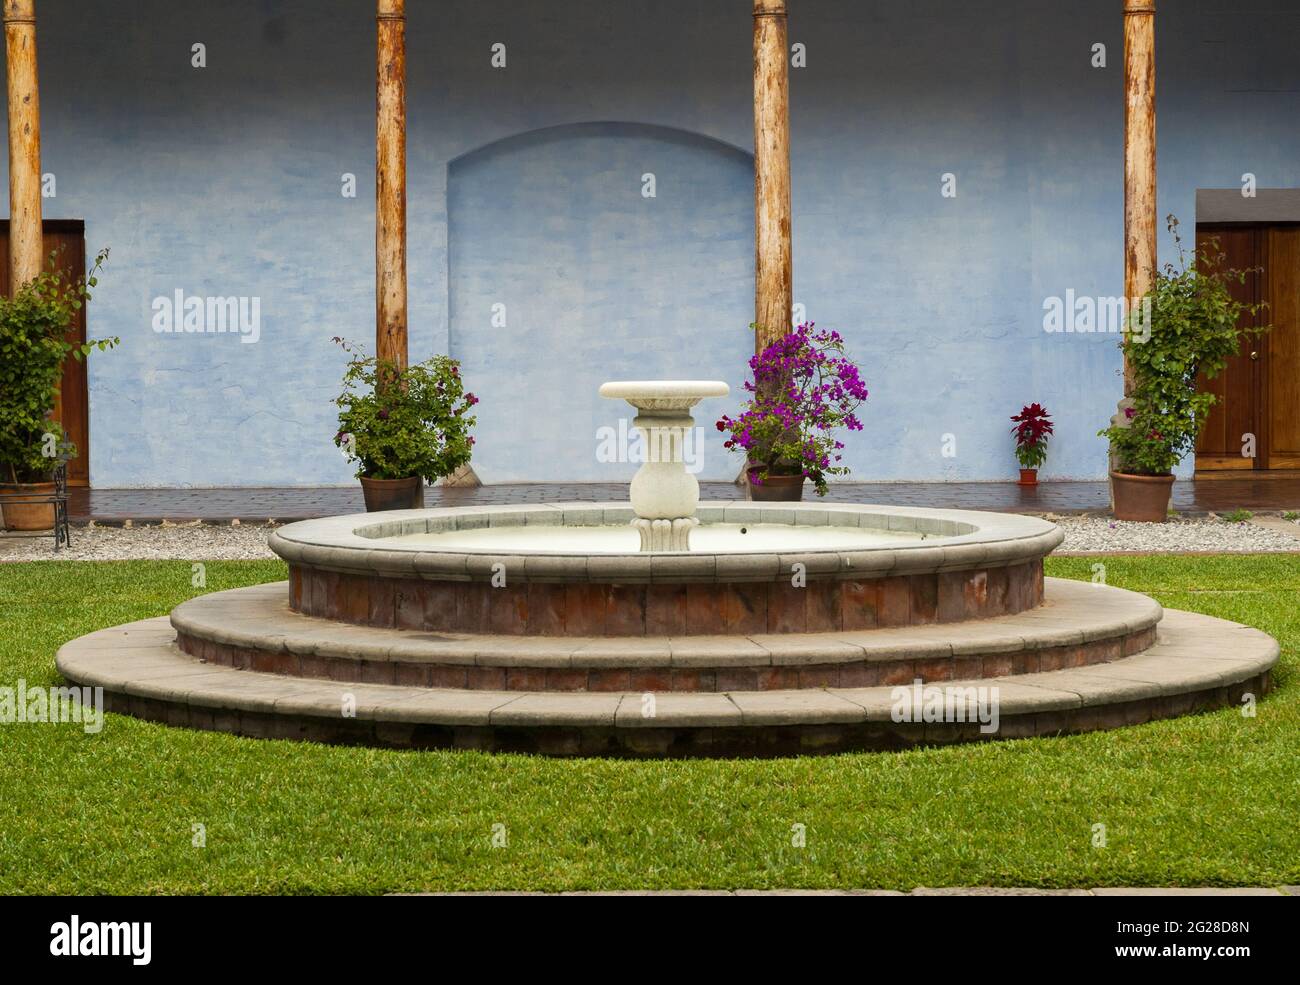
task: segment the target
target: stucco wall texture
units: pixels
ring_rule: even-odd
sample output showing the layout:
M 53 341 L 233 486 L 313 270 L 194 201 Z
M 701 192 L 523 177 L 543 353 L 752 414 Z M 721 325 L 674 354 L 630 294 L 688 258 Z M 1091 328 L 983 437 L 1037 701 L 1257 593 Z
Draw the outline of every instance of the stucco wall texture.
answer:
M 88 253 L 109 245 L 112 258 L 89 312 L 92 336 L 120 335 L 120 349 L 91 359 L 91 481 L 96 486 L 239 486 L 350 483 L 351 470 L 331 441 L 342 355 L 329 340 L 338 334 L 373 343 L 374 10 L 369 0 L 40 0 L 38 24 L 44 171 L 56 177 L 45 217 L 85 219 Z M 748 0 L 571 0 L 563 5 L 483 0 L 409 0 L 408 37 L 410 356 L 451 351 L 481 398 L 478 472 L 487 481 L 629 478 L 633 464 L 601 460 L 599 430 L 631 416 L 628 407 L 594 396 L 603 379 L 691 376 L 743 382 L 752 314 L 751 15 Z M 805 46 L 806 66 L 791 69 L 794 295 L 806 318 L 844 333 L 871 389 L 864 432 L 849 436 L 846 458 L 857 479 L 993 480 L 1015 475 L 1008 417 L 1030 400 L 1045 403 L 1058 423 L 1044 478 L 1101 478 L 1106 468 L 1102 428 L 1121 389 L 1115 335 L 1045 333 L 1043 301 L 1052 296 L 1115 296 L 1122 291 L 1122 20 L 1119 0 L 910 0 L 790 0 L 790 41 Z M 1177 213 L 1191 238 L 1196 188 L 1237 188 L 1248 171 L 1262 188 L 1300 186 L 1300 6 L 1280 0 L 1164 0 L 1157 15 L 1160 214 Z M 183 296 L 260 298 L 259 336 L 154 331 L 155 298 Z M 734 399 L 701 406 L 700 478 L 732 478 L 738 469 L 709 425 Z M 493 44 L 505 44 L 506 67 L 492 66 Z M 192 66 L 194 44 L 205 45 L 206 68 Z M 1094 67 L 1094 44 L 1106 45 L 1106 67 Z M 355 175 L 356 197 L 344 196 L 345 174 Z

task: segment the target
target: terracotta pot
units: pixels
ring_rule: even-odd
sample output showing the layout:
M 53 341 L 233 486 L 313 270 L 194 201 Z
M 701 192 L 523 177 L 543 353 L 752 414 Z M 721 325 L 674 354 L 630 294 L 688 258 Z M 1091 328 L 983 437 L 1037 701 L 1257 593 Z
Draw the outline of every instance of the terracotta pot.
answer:
M 804 475 L 769 475 L 759 483 L 754 477 L 757 470 L 751 468 L 748 481 L 749 498 L 754 501 L 767 502 L 786 502 L 801 501 L 804 482 Z
M 1020 476 L 1018 484 L 1022 486 L 1035 486 L 1038 484 L 1037 477 L 1037 468 L 1022 468 L 1019 470 Z
M 55 517 L 54 503 L 27 502 L 5 502 L 0 498 L 0 503 L 5 529 L 19 531 L 37 531 L 50 530 L 54 527 Z M 43 483 L 0 484 L 0 496 L 15 495 L 27 497 L 52 497 L 55 492 L 55 485 L 52 481 Z
M 397 479 L 376 479 L 362 476 L 360 480 L 362 486 L 367 512 L 422 508 L 424 504 L 423 493 L 423 479 L 419 476 Z
M 1119 473 L 1111 471 L 1110 476 L 1111 480 L 1114 517 L 1119 520 L 1146 522 L 1164 522 L 1167 518 L 1174 475 L 1153 476 Z

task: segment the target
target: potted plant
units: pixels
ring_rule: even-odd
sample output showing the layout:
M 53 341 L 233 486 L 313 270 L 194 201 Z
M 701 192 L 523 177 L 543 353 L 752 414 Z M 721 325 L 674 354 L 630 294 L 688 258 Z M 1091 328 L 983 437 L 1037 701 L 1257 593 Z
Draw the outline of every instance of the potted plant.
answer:
M 729 435 L 723 447 L 745 451 L 748 460 L 747 477 L 751 497 L 756 500 L 793 501 L 801 500 L 804 481 L 810 479 L 819 495 L 825 496 L 829 476 L 846 475 L 851 471 L 840 463 L 843 444 L 834 437 L 836 429 L 863 430 L 855 411 L 869 394 L 856 365 L 845 356 L 843 338 L 834 331 L 815 331 L 813 323 L 806 323 L 774 342 L 748 361 L 754 378 L 743 385 L 749 395 L 739 417 L 722 416 L 715 426 Z
M 1150 303 L 1148 325 L 1140 333 L 1132 320 L 1120 345 L 1132 370 L 1133 388 L 1111 426 L 1098 433 L 1110 440 L 1113 465 L 1110 473 L 1115 517 L 1122 520 L 1162 522 L 1166 519 L 1175 465 L 1192 450 L 1216 397 L 1197 388 L 1198 374 L 1212 380 L 1239 349 L 1243 336 L 1264 332 L 1267 328 L 1238 328 L 1243 314 L 1255 315 L 1261 305 L 1237 302 L 1230 293 L 1229 283 L 1243 284 L 1250 270 L 1223 269 L 1215 240 L 1188 257 L 1177 231 L 1178 222 L 1171 214 L 1167 223 L 1178 250 L 1179 265 L 1168 264 L 1157 275 L 1152 289 L 1143 304 Z
M 120 342 L 118 338 L 71 343 L 66 336 L 79 309 L 89 298 L 109 251 L 98 253 L 88 274 L 74 280 L 58 267 L 58 252 L 51 253 L 49 267 L 8 297 L 0 297 L 0 497 L 13 494 L 28 501 L 10 502 L 2 507 L 5 527 L 12 530 L 48 530 L 54 526 L 54 503 L 39 501 L 54 494 L 54 469 L 77 452 L 53 414 L 67 356 L 82 360 L 93 350 L 108 350 Z
M 474 439 L 469 432 L 477 421 L 469 412 L 479 399 L 464 389 L 457 361 L 443 354 L 403 369 L 390 361 L 364 355 L 354 344 L 338 337 L 333 340 L 351 355 L 343 379 L 343 391 L 335 402 L 339 409 L 339 429 L 333 440 L 355 462 L 368 511 L 417 508 L 423 506 L 423 484 L 450 475 L 470 461 Z
M 1017 425 L 1011 430 L 1016 442 L 1015 453 L 1020 465 L 1019 484 L 1023 486 L 1037 486 L 1037 469 L 1045 462 L 1048 439 L 1053 433 L 1053 423 L 1044 407 L 1035 402 L 1022 408 L 1020 413 L 1009 418 Z

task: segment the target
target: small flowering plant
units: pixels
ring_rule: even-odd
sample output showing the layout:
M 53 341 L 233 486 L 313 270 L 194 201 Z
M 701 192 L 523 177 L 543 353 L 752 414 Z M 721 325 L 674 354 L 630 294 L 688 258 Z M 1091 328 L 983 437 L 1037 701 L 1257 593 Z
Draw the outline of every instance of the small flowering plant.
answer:
M 1022 408 L 1020 413 L 1009 418 L 1016 424 L 1010 431 L 1015 436 L 1016 446 L 1015 453 L 1022 469 L 1038 469 L 1046 460 L 1047 454 L 1046 450 L 1049 437 L 1053 434 L 1053 423 L 1044 407 L 1036 402 Z
M 343 391 L 335 401 L 339 409 L 339 429 L 333 440 L 358 466 L 357 476 L 374 479 L 401 479 L 418 475 L 431 482 L 451 474 L 470 461 L 474 438 L 469 434 L 477 419 L 468 412 L 479 402 L 475 395 L 464 390 L 457 361 L 443 354 L 400 370 L 394 363 L 364 355 L 355 344 L 337 337 L 333 341 L 351 355 L 343 379 Z
M 770 476 L 803 476 L 812 481 L 819 495 L 826 495 L 828 477 L 849 474 L 849 467 L 839 465 L 844 444 L 835 438 L 836 429 L 863 430 L 855 411 L 869 395 L 856 365 L 845 355 L 843 338 L 835 331 L 815 331 L 813 323 L 805 323 L 773 343 L 748 361 L 754 378 L 743 385 L 750 395 L 739 417 L 724 416 L 716 422 L 717 429 L 729 435 L 723 447 L 744 450 L 750 464 L 750 481 L 760 484 Z

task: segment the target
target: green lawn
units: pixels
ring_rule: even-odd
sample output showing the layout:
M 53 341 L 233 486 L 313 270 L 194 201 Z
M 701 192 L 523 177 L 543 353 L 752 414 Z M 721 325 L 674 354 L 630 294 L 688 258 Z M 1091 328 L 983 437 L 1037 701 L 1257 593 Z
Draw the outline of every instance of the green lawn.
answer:
M 1108 582 L 1152 593 L 1163 603 L 1256 625 L 1284 644 L 1276 690 L 1249 720 L 1233 710 L 1088 736 L 877 754 L 743 762 L 565 761 L 471 753 L 409 753 L 259 741 L 181 730 L 110 716 L 102 733 L 89 737 L 76 725 L 0 725 L 0 893 L 380 892 L 443 889 L 882 887 L 994 884 L 1032 886 L 1300 884 L 1300 706 L 1296 667 L 1300 639 L 1300 561 L 1293 556 L 1107 558 Z M 188 562 L 55 563 L 0 565 L 0 686 L 55 683 L 53 656 L 61 642 L 100 627 L 161 614 L 194 593 Z M 285 578 L 279 562 L 209 562 L 208 591 Z M 1087 578 L 1093 560 L 1050 560 L 1053 575 Z M 1106 825 L 1107 847 L 1092 847 L 1094 824 Z M 506 847 L 492 847 L 493 825 L 506 825 Z M 806 825 L 806 848 L 791 846 L 795 824 Z M 206 848 L 191 845 L 195 823 L 206 828 Z

